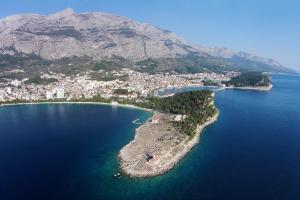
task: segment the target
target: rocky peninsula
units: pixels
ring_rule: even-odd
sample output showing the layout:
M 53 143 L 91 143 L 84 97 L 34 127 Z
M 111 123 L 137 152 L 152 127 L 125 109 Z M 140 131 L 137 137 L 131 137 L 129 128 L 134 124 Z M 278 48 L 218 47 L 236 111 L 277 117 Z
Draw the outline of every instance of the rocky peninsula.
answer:
M 170 170 L 199 142 L 200 136 L 203 128 L 216 121 L 218 116 L 218 112 L 213 103 L 213 93 L 206 91 L 198 91 L 173 95 L 176 97 L 170 97 L 162 98 L 161 109 L 142 125 L 136 129 L 134 139 L 121 149 L 118 156 L 119 158 L 121 172 L 131 177 L 150 177 L 162 174 Z M 171 102 L 177 102 L 178 99 L 186 100 L 187 104 L 179 105 L 176 112 L 170 107 L 172 111 L 167 112 L 163 107 L 167 105 Z M 201 106 L 197 107 L 191 106 L 188 110 L 189 100 Z

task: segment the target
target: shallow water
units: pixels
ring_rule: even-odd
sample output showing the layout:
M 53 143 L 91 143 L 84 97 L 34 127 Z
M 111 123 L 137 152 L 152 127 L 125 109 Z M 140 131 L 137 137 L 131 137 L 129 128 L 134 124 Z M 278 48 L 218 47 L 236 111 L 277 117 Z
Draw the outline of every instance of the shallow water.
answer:
M 136 125 L 131 122 L 138 118 L 146 120 L 151 114 L 140 110 L 94 105 L 31 105 L 0 107 L 0 199 L 10 198 L 15 199 L 56 199 L 60 198 L 71 199 L 183 199 L 191 198 L 198 199 L 300 199 L 300 76 L 273 75 L 273 91 L 264 92 L 233 90 L 223 90 L 216 92 L 216 104 L 220 112 L 218 121 L 204 130 L 199 144 L 171 171 L 161 176 L 147 179 L 130 179 L 126 177 L 117 178 L 112 175 L 118 171 L 118 165 L 116 157 L 120 149 L 133 138 Z

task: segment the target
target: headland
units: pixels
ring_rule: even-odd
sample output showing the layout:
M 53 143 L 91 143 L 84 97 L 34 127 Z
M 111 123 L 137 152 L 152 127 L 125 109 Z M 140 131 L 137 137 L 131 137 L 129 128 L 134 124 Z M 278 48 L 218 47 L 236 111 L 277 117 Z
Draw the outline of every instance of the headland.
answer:
M 135 137 L 131 142 L 122 148 L 119 154 L 120 168 L 123 173 L 131 177 L 150 177 L 160 175 L 170 170 L 194 147 L 199 141 L 203 129 L 217 120 L 218 114 L 216 114 L 205 123 L 197 126 L 196 133 L 191 139 L 188 135 L 183 134 L 172 125 L 172 121 L 173 115 L 161 113 L 157 113 L 144 124 L 136 129 Z
M 203 128 L 216 121 L 218 116 L 218 110 L 214 107 L 213 98 L 213 93 L 206 91 L 199 91 L 195 92 L 192 92 L 176 94 L 174 96 L 162 98 L 163 103 L 158 103 L 161 105 L 169 105 L 171 101 L 178 102 L 178 99 L 185 99 L 186 105 L 182 104 L 176 108 L 176 114 L 173 110 L 166 112 L 163 106 L 158 109 L 153 116 L 142 125 L 136 129 L 134 139 L 131 141 L 121 149 L 118 156 L 120 164 L 120 168 L 121 172 L 130 177 L 150 177 L 162 174 L 170 170 L 196 145 L 199 141 Z M 196 101 L 200 106 L 195 106 L 189 105 L 190 101 Z M 191 106 L 190 108 L 184 107 L 188 105 Z M 199 94 L 199 98 L 195 98 Z M 165 99 L 168 103 L 164 103 Z

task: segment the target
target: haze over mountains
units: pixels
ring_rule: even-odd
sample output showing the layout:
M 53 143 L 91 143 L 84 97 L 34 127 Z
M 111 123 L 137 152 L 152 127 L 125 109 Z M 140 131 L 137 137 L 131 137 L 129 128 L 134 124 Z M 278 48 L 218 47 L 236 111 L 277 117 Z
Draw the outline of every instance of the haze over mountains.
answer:
M 27 65 L 26 59 L 33 59 L 44 60 L 38 65 L 48 65 L 58 63 L 62 60 L 67 58 L 79 60 L 93 60 L 93 63 L 103 60 L 112 61 L 111 65 L 125 66 L 153 72 L 164 71 L 191 72 L 214 71 L 218 72 L 230 70 L 249 71 L 286 72 L 292 71 L 283 66 L 278 62 L 274 60 L 260 57 L 243 52 L 234 52 L 226 48 L 214 47 L 207 47 L 191 44 L 169 31 L 161 29 L 146 23 L 140 23 L 124 17 L 98 12 L 77 14 L 72 9 L 68 8 L 60 12 L 46 16 L 35 14 L 25 14 L 9 16 L 0 20 L 0 56 L 1 54 L 0 66 L 5 67 Z

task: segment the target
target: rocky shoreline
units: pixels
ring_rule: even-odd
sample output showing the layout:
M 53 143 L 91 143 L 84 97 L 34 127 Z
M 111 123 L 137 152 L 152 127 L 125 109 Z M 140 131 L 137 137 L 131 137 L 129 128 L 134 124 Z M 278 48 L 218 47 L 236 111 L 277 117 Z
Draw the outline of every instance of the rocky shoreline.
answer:
M 172 116 L 171 114 L 157 113 L 145 123 L 136 129 L 136 131 L 134 139 L 121 149 L 118 156 L 120 164 L 120 171 L 126 175 L 133 178 L 136 177 L 153 177 L 164 173 L 170 170 L 199 142 L 199 140 L 203 129 L 217 120 L 218 112 L 215 116 L 209 119 L 206 123 L 197 126 L 196 135 L 191 139 L 190 137 L 179 132 L 169 121 Z M 158 117 L 162 121 L 155 121 Z
M 225 87 L 225 89 L 233 89 L 244 90 L 248 90 L 263 91 L 270 91 L 272 89 L 273 85 L 271 83 L 269 86 L 265 86 L 251 87 L 233 87 L 235 86 L 229 87 Z

